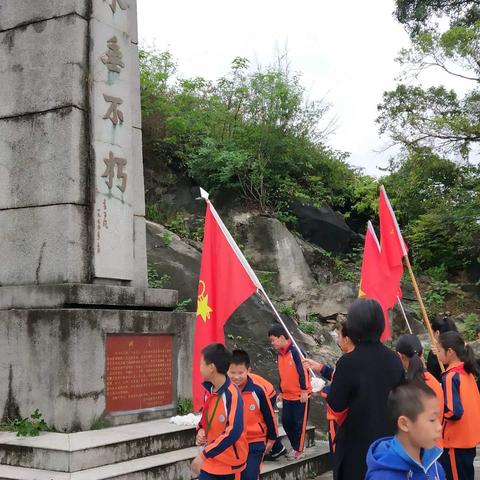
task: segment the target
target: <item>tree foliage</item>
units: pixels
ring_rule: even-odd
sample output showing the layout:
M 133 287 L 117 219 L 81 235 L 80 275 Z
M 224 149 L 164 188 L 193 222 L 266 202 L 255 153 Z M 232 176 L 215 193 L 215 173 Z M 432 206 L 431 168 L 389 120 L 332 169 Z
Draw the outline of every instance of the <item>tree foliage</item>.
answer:
M 142 111 L 144 118 L 145 143 L 149 157 L 161 157 L 162 161 L 185 172 L 198 184 L 210 190 L 212 194 L 227 194 L 238 196 L 265 211 L 276 212 L 288 210 L 289 201 L 296 199 L 316 205 L 328 202 L 335 208 L 346 209 L 361 203 L 356 195 L 356 185 L 362 185 L 360 172 L 348 165 L 346 153 L 334 151 L 325 142 L 333 127 L 329 117 L 329 105 L 322 101 L 309 100 L 300 76 L 290 70 L 289 62 L 284 56 L 269 67 L 253 69 L 246 58 L 235 58 L 228 74 L 214 82 L 200 78 L 181 78 L 175 75 L 176 67 L 169 52 L 143 51 L 141 55 Z
M 442 33 L 432 30 L 422 31 L 413 38 L 411 48 L 402 50 L 398 60 L 404 67 L 406 74 L 412 74 L 416 80 L 425 69 L 435 68 L 443 71 L 454 77 L 464 80 L 470 87 L 466 94 L 460 95 L 456 92 L 441 85 L 425 88 L 420 85 L 400 83 L 395 90 L 384 93 L 383 102 L 379 107 L 378 121 L 381 133 L 388 133 L 395 142 L 410 146 L 427 146 L 443 153 L 451 153 L 467 159 L 472 147 L 480 141 L 480 91 L 478 87 L 480 79 L 480 21 L 468 26 L 454 26 Z
M 478 260 L 480 253 L 480 167 L 471 165 L 462 165 L 434 154 L 430 149 L 409 150 L 407 157 L 400 161 L 390 165 L 390 174 L 384 180 L 387 191 L 392 194 L 395 210 L 401 224 L 406 226 L 405 235 L 413 253 L 414 260 L 419 267 L 427 268 L 442 265 L 451 271 L 459 270 Z
M 395 15 L 399 22 L 405 25 L 408 30 L 414 35 L 426 26 L 435 22 L 439 17 L 448 16 L 451 20 L 451 24 L 461 24 L 468 25 L 480 20 L 480 0 L 396 0 L 396 6 Z
M 266 68 L 253 69 L 245 58 L 235 58 L 227 74 L 213 82 L 200 77 L 181 78 L 171 53 L 143 50 L 141 54 L 141 87 L 145 159 L 160 177 L 168 170 L 177 175 L 186 176 L 215 195 L 229 196 L 288 221 L 293 220 L 289 202 L 295 199 L 317 206 L 326 203 L 344 215 L 354 225 L 363 230 L 367 221 L 376 218 L 379 181 L 348 165 L 348 155 L 328 147 L 327 138 L 332 126 L 329 120 L 329 106 L 324 102 L 309 101 L 299 75 L 292 72 L 285 58 Z M 445 150 L 463 155 L 477 141 L 478 121 L 474 92 L 462 98 L 456 92 L 440 87 L 425 89 L 412 85 L 399 85 L 395 91 L 386 92 L 379 119 L 382 130 L 404 145 L 403 154 L 391 162 L 387 173 L 381 182 L 385 184 L 412 252 L 416 266 L 425 269 L 457 270 L 477 260 L 480 254 L 480 173 L 478 167 L 444 157 Z M 458 31 L 447 38 L 431 32 L 415 39 L 411 49 L 400 54 L 406 64 L 427 69 L 434 52 L 437 63 L 463 59 L 462 69 L 471 64 L 471 74 L 480 76 L 474 63 L 476 34 L 467 26 L 462 35 Z

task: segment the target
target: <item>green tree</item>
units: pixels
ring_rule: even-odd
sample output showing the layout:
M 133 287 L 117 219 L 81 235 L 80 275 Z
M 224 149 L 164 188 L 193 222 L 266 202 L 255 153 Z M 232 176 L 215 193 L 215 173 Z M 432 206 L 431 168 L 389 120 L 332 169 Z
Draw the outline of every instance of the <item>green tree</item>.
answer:
M 229 73 L 216 81 L 207 81 L 201 78 L 181 79 L 175 74 L 176 67 L 169 53 L 143 52 L 142 57 L 142 93 L 146 158 L 153 158 L 187 174 L 194 182 L 207 188 L 214 195 L 227 194 L 239 198 L 268 212 L 281 214 L 289 211 L 290 200 L 299 200 L 318 205 L 327 202 L 346 213 L 353 206 L 365 208 L 358 196 L 362 188 L 366 188 L 367 180 L 358 181 L 362 174 L 347 164 L 348 154 L 330 149 L 325 141 L 333 126 L 328 117 L 329 105 L 322 101 L 310 101 L 302 84 L 300 75 L 291 71 L 287 57 L 281 57 L 270 67 L 252 69 L 248 60 L 240 57 L 233 60 Z
M 439 152 L 455 154 L 464 158 L 468 157 L 472 146 L 480 141 L 480 119 L 479 112 L 480 92 L 478 85 L 480 78 L 480 21 L 467 26 L 454 26 L 442 33 L 432 30 L 421 31 L 413 37 L 411 48 L 402 50 L 398 59 L 407 74 L 412 74 L 415 79 L 427 69 L 436 68 L 446 72 L 453 77 L 459 78 L 472 85 L 464 96 L 443 86 L 437 86 L 426 88 L 417 85 L 399 84 L 395 90 L 384 93 L 383 102 L 379 107 L 378 121 L 381 133 L 388 133 L 395 142 L 409 146 L 428 146 Z
M 451 24 L 470 24 L 479 20 L 480 0 L 396 0 L 396 6 L 395 15 L 399 22 L 405 25 L 410 32 L 414 34 L 425 27 L 425 25 L 430 24 L 440 17 L 447 16 L 451 19 Z
M 439 156 L 426 148 L 410 150 L 406 157 L 390 164 L 390 174 L 382 180 L 392 198 L 392 202 L 400 222 L 404 227 L 405 238 L 412 248 L 413 255 L 416 265 L 425 268 L 443 266 L 451 271 L 459 270 L 477 260 L 480 253 L 480 172 L 479 166 L 463 165 Z

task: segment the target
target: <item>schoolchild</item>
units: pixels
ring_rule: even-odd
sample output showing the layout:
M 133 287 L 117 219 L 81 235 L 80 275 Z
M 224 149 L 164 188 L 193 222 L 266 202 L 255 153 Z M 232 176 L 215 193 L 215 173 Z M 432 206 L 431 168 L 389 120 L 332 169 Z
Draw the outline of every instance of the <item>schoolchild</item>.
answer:
M 200 422 L 197 428 L 196 444 L 203 447 L 201 451 L 192 462 L 192 472 L 197 475 L 199 480 L 240 480 L 241 472 L 245 469 L 248 452 L 248 447 L 246 435 L 244 428 L 244 410 L 242 397 L 238 389 L 230 380 L 227 375 L 231 360 L 231 353 L 221 344 L 215 343 L 207 346 L 203 349 L 200 364 L 200 372 L 204 381 L 203 385 L 206 391 L 205 402 Z

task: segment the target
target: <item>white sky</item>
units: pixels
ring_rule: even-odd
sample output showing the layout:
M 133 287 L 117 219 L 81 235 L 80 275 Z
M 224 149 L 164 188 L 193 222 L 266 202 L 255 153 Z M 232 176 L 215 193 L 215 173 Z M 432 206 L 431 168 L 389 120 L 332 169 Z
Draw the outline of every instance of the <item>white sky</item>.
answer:
M 227 0 L 179 0 L 167 2 L 156 0 L 138 0 L 139 39 L 143 46 L 154 46 L 160 50 L 168 49 L 178 61 L 180 73 L 185 76 L 200 76 L 213 80 L 226 74 L 234 56 L 248 57 L 255 64 L 267 65 L 274 59 L 276 51 L 287 48 L 292 70 L 301 72 L 311 100 L 327 99 L 337 120 L 337 131 L 327 142 L 335 148 L 351 153 L 350 164 L 365 168 L 366 173 L 379 174 L 377 166 L 386 166 L 394 151 L 379 153 L 388 143 L 388 137 L 380 138 L 374 121 L 377 115 L 376 105 L 381 101 L 383 91 L 393 88 L 400 68 L 394 61 L 400 49 L 409 45 L 409 39 L 403 28 L 393 17 L 394 0 L 369 0 L 365 2 L 357 0 L 299 0 L 288 2 L 284 0 L 246 0 L 234 3 Z

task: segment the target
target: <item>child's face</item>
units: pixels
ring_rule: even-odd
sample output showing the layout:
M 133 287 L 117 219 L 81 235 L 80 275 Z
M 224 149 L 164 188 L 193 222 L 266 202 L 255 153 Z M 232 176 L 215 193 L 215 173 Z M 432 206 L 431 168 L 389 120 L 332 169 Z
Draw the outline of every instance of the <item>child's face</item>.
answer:
M 206 363 L 204 358 L 202 354 L 200 364 L 200 374 L 204 381 L 211 381 L 214 376 L 216 369 L 213 363 L 209 364 Z
M 277 337 L 272 335 L 268 338 L 270 338 L 270 342 L 273 347 L 274 348 L 278 351 L 280 351 L 286 347 L 288 343 L 288 342 L 282 334 L 280 337 Z
M 407 417 L 403 416 L 399 417 L 399 429 L 408 435 L 410 442 L 416 447 L 426 449 L 433 448 L 436 444 L 441 435 L 442 427 L 439 421 L 439 414 L 438 401 L 436 397 L 425 397 L 422 398 L 423 411 L 417 417 L 415 421 L 413 421 Z
M 453 359 L 453 354 L 454 354 L 453 350 L 449 348 L 449 349 L 445 350 L 441 344 L 438 344 L 437 357 L 440 362 L 446 365 L 449 365 Z
M 245 364 L 231 364 L 228 371 L 228 375 L 233 383 L 240 387 L 244 386 L 247 381 L 249 369 L 247 368 Z

